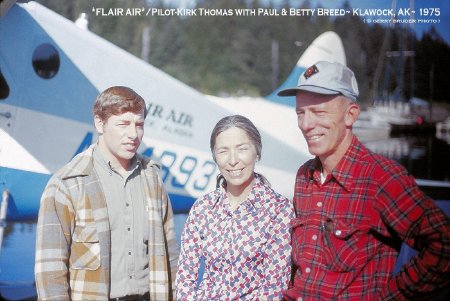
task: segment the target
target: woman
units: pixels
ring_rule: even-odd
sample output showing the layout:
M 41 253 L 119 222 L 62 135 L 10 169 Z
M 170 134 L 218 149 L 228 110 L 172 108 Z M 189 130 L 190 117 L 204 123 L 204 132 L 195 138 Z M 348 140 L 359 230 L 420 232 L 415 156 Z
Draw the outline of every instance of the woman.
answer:
M 213 157 L 219 169 L 217 189 L 198 199 L 193 206 L 183 230 L 181 251 L 176 282 L 177 300 L 278 300 L 282 298 L 282 291 L 287 288 L 290 275 L 290 221 L 294 216 L 292 204 L 288 199 L 275 192 L 264 177 L 254 172 L 256 162 L 260 159 L 262 146 L 259 132 L 250 120 L 240 115 L 233 115 L 221 119 L 212 131 L 210 145 Z M 200 284 L 198 282 L 200 267 L 204 261 L 204 273 Z

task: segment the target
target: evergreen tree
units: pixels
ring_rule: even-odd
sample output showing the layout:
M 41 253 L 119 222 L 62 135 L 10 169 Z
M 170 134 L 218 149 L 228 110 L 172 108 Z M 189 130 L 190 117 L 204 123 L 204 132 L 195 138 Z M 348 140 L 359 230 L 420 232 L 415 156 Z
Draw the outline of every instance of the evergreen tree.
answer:
M 450 102 L 450 91 L 446 89 L 450 59 L 449 45 L 441 38 L 434 28 L 425 33 L 421 39 L 417 39 L 411 31 L 401 32 L 397 27 L 392 31 L 389 27 L 365 24 L 360 17 L 348 15 L 336 17 L 298 16 L 226 16 L 163 16 L 127 16 L 94 16 L 91 8 L 101 5 L 105 10 L 119 7 L 124 8 L 145 7 L 168 8 L 162 0 L 104 0 L 98 1 L 86 0 L 72 1 L 48 0 L 37 0 L 42 4 L 73 21 L 83 12 L 88 14 L 90 30 L 140 58 L 143 46 L 142 42 L 144 29 L 149 28 L 150 51 L 149 58 L 150 63 L 202 92 L 217 95 L 267 95 L 273 90 L 273 86 L 282 83 L 291 71 L 300 56 L 318 35 L 329 30 L 335 30 L 341 38 L 346 52 L 347 63 L 355 72 L 359 82 L 362 102 L 370 105 L 373 96 L 386 87 L 388 93 L 392 93 L 399 83 L 394 81 L 401 77 L 388 75 L 383 71 L 378 71 L 379 79 L 376 83 L 377 66 L 395 69 L 397 61 L 385 57 L 385 50 L 400 50 L 401 40 L 406 38 L 408 50 L 415 51 L 415 56 L 405 58 L 403 62 L 403 75 L 405 82 L 414 83 L 404 85 L 404 97 L 415 96 L 428 99 L 433 95 L 433 100 Z M 313 8 L 308 0 L 304 1 L 217 0 L 197 0 L 195 8 L 203 8 L 229 10 L 240 8 L 256 9 L 261 8 L 287 9 L 294 8 Z M 383 42 L 387 36 L 389 43 L 387 49 L 382 49 Z M 347 1 L 343 5 L 343 9 L 352 9 Z M 279 53 L 273 53 L 272 44 Z M 429 81 L 433 77 L 433 86 Z M 383 85 L 385 79 L 389 84 Z M 387 81 L 390 76 L 393 80 Z

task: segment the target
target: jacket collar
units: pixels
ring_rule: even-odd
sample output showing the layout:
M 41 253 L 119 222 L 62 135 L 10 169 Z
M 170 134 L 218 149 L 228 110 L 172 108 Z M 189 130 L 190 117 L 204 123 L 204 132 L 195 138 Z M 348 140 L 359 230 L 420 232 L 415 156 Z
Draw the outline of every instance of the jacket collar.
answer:
M 64 171 L 61 176 L 62 179 L 65 179 L 73 177 L 86 176 L 92 174 L 93 168 L 93 152 L 97 144 L 92 144 L 84 151 L 76 155 L 67 165 L 67 167 Z M 148 158 L 136 153 L 136 159 L 139 165 L 141 165 L 144 169 L 152 167 L 160 168 L 159 164 Z
M 349 147 L 342 158 L 338 163 L 333 170 L 331 174 L 333 179 L 342 186 L 345 190 L 349 192 L 353 189 L 355 181 L 354 176 L 357 165 L 361 159 L 361 150 L 364 150 L 362 145 L 356 136 L 353 136 L 352 141 Z M 316 156 L 309 166 L 309 172 L 310 178 L 319 183 L 320 183 L 320 174 L 322 169 L 322 165 L 320 159 Z M 328 177 L 329 178 L 325 181 L 329 181 L 332 180 Z

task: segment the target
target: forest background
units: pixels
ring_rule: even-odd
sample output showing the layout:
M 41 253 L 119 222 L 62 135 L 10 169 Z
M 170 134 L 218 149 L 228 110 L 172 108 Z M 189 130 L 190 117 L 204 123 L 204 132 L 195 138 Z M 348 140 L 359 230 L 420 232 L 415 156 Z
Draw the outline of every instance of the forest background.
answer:
M 130 0 L 80 0 L 76 1 L 38 0 L 38 2 L 73 21 L 83 13 L 87 14 L 91 31 L 196 89 L 204 93 L 219 96 L 265 96 L 275 89 L 288 76 L 301 54 L 318 35 L 326 31 L 335 31 L 342 39 L 347 59 L 347 65 L 355 72 L 360 88 L 360 102 L 364 105 L 369 105 L 383 94 L 408 99 L 416 97 L 446 105 L 450 104 L 449 73 L 450 67 L 450 47 L 433 26 L 418 38 L 410 25 L 400 25 L 392 27 L 364 23 L 361 17 L 349 15 L 338 17 L 235 16 L 151 16 L 106 16 L 96 16 L 92 12 L 92 7 L 99 3 L 106 11 L 110 8 L 121 7 L 125 9 L 134 7 L 171 8 L 162 1 Z M 286 0 L 277 5 L 257 0 L 198 0 L 195 7 L 232 9 L 241 8 L 314 8 L 308 1 L 295 5 Z M 386 55 L 395 51 L 409 51 L 409 56 L 392 56 Z M 344 2 L 342 8 L 350 8 L 349 2 Z M 398 82 L 402 78 L 403 86 Z

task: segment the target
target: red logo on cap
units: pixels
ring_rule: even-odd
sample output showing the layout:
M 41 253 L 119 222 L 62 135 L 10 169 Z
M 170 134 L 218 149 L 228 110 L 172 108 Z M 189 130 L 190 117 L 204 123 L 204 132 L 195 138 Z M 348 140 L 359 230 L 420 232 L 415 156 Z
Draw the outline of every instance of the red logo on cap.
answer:
M 316 66 L 317 65 L 314 65 L 310 67 L 304 72 L 304 76 L 306 80 L 307 79 L 313 75 L 319 72 L 319 71 Z

